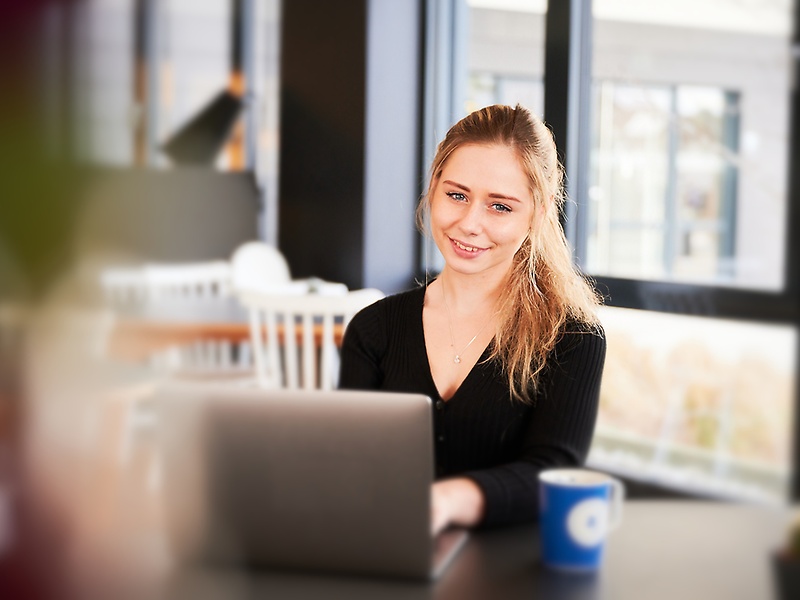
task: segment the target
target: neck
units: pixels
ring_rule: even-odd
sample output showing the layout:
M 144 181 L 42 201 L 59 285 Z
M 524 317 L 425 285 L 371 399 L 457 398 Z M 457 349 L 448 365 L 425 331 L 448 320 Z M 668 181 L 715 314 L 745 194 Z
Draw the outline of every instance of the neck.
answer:
M 449 307 L 453 314 L 474 314 L 486 311 L 494 311 L 501 292 L 507 281 L 507 277 L 492 279 L 485 277 L 478 277 L 471 275 L 465 275 L 452 270 L 445 266 L 438 279 L 444 289 Z

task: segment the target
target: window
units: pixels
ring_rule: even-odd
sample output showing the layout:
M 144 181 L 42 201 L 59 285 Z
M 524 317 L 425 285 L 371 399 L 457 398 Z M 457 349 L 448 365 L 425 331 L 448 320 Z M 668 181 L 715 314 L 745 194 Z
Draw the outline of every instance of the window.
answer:
M 600 316 L 607 334 L 608 350 L 600 400 L 600 411 L 588 463 L 592 466 L 699 495 L 744 499 L 773 504 L 782 503 L 789 493 L 791 454 L 791 424 L 794 412 L 794 373 L 798 335 L 793 326 L 705 318 L 610 307 L 603 307 Z
M 789 129 L 790 0 L 749 3 L 726 0 L 679 1 L 647 11 L 631 0 L 596 0 L 593 4 L 594 18 L 591 175 L 586 202 L 586 251 L 580 262 L 591 275 L 778 291 L 784 287 L 788 166 L 786 133 Z
M 797 303 L 786 291 L 788 190 L 791 1 L 787 0 L 753 3 L 711 0 L 644 6 L 628 0 L 594 0 L 591 117 L 588 178 L 585 197 L 575 198 L 582 239 L 575 239 L 580 265 L 597 280 L 610 305 L 601 313 L 609 345 L 598 424 L 590 462 L 635 478 L 700 493 L 771 502 L 784 502 L 791 488 L 792 438 L 796 396 L 797 313 L 779 308 Z M 697 316 L 615 308 L 614 304 Z
M 75 81 L 73 97 L 74 114 L 68 116 L 77 133 L 72 150 L 83 161 L 102 165 L 125 166 L 133 163 L 134 145 L 134 131 L 131 125 L 137 114 L 133 103 L 134 65 L 132 58 L 134 42 L 133 17 L 133 2 L 129 0 L 92 0 L 76 4 L 71 20 L 67 14 L 60 15 L 61 23 L 57 24 L 71 39 L 76 57 L 72 68 Z M 62 58 L 58 55 L 64 49 L 55 45 L 49 48 L 47 61 L 56 66 Z M 56 78 L 49 77 L 46 84 L 52 85 Z
M 593 161 L 587 208 L 589 225 L 586 271 L 623 277 L 729 283 L 734 277 L 738 136 L 738 94 L 714 87 L 681 85 L 664 86 L 596 81 L 594 97 Z
M 487 105 L 494 104 L 503 104 L 514 105 L 518 103 L 528 108 L 535 114 L 542 116 L 544 111 L 544 95 L 543 82 L 540 76 L 515 76 L 502 76 L 486 72 L 473 72 L 470 76 L 469 92 L 465 114 Z

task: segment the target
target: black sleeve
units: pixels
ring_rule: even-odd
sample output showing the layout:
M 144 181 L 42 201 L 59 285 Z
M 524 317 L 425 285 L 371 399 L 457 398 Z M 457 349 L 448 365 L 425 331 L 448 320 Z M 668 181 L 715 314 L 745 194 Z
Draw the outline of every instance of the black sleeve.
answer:
M 382 323 L 379 304 L 373 304 L 356 314 L 346 328 L 342 344 L 340 358 L 339 389 L 354 389 L 371 390 L 380 389 L 383 379 L 383 373 L 380 365 L 382 356 L 385 352 L 386 342 L 385 328 Z
M 585 461 L 591 442 L 598 410 L 600 386 L 606 350 L 606 340 L 602 333 L 590 332 L 566 333 L 554 351 L 524 437 L 520 455 L 517 460 L 500 466 L 466 473 L 481 487 L 485 498 L 485 510 L 482 525 L 494 525 L 534 520 L 538 515 L 538 476 L 540 471 L 549 468 L 581 466 Z

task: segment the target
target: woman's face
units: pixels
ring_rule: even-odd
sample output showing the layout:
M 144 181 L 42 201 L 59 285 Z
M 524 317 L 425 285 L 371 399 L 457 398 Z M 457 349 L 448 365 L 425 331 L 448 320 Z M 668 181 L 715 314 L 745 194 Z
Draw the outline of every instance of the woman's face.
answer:
M 472 144 L 459 147 L 447 160 L 430 198 L 430 224 L 433 237 L 449 268 L 464 274 L 506 274 L 511 266 L 513 258 L 527 236 L 531 226 L 534 209 L 528 181 L 517 156 L 511 148 L 501 145 L 481 145 Z

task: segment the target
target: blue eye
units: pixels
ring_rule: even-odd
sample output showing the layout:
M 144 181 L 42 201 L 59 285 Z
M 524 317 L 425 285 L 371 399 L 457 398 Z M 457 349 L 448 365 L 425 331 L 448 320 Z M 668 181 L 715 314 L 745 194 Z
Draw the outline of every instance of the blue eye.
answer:
M 493 203 L 491 206 L 493 210 L 503 213 L 508 213 L 512 212 L 511 208 L 504 204 L 500 203 Z
M 463 193 L 457 192 L 447 192 L 446 195 L 457 201 L 466 201 L 466 197 Z

